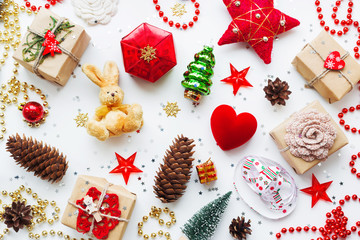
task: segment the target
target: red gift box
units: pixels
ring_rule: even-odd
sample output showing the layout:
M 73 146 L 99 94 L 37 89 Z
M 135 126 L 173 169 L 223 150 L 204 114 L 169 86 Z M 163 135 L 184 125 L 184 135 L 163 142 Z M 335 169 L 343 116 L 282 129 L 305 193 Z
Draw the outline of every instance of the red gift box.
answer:
M 143 23 L 126 36 L 121 41 L 121 45 L 123 56 L 125 71 L 128 73 L 154 83 L 176 65 L 176 58 L 172 33 L 161 29 L 146 23 Z

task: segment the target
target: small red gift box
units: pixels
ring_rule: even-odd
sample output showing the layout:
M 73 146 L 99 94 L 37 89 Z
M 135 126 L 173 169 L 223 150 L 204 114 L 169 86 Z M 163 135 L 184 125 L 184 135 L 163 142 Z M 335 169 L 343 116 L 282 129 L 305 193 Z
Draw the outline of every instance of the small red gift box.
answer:
M 126 36 L 121 41 L 121 45 L 123 56 L 125 71 L 128 73 L 154 83 L 176 65 L 176 58 L 172 33 L 161 29 L 146 23 L 143 23 Z
M 200 181 L 201 184 L 208 183 L 217 180 L 217 173 L 213 162 L 210 159 L 204 163 L 201 164 L 196 166 L 196 167 Z

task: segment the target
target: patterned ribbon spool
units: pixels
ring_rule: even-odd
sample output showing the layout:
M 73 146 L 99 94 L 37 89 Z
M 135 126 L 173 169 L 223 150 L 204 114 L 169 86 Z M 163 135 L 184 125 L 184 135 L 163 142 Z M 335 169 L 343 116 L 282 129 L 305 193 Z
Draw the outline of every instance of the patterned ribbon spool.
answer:
M 236 167 L 234 179 L 234 183 L 236 190 L 241 187 L 237 187 L 239 181 L 243 181 L 261 198 L 262 202 L 267 208 L 279 213 L 278 216 L 270 217 L 277 219 L 287 215 L 292 211 L 295 206 L 298 189 L 293 178 L 291 176 L 284 168 L 275 162 L 265 158 L 256 156 L 247 156 L 242 159 Z M 252 201 L 247 201 L 243 198 L 244 201 L 254 210 L 258 213 L 268 218 L 270 216 L 263 215 L 259 209 L 254 209 Z M 243 187 L 240 191 L 244 191 Z
M 93 216 L 93 217 L 91 225 L 89 232 L 92 236 L 94 236 L 93 232 L 95 221 L 97 222 L 101 221 L 102 217 L 110 218 L 116 220 L 123 222 L 127 222 L 130 220 L 122 218 L 121 218 L 114 216 L 103 214 L 100 212 L 100 208 L 104 200 L 107 191 L 109 187 L 114 184 L 108 183 L 107 184 L 104 188 L 101 194 L 97 204 L 95 205 L 92 200 L 87 199 L 83 199 L 88 203 L 89 203 L 86 208 L 83 208 L 83 207 L 72 202 L 68 201 L 69 204 L 86 212 Z
M 331 71 L 335 71 L 334 70 L 326 69 L 325 67 L 324 71 L 317 76 L 313 78 L 310 82 L 305 85 L 305 87 L 309 88 L 313 88 L 314 84 L 315 84 L 328 73 Z M 351 86 L 350 92 L 354 87 L 354 84 L 345 76 L 341 70 L 337 70 L 340 74 Z M 325 60 L 315 48 L 310 44 L 308 44 L 319 57 L 325 62 Z M 343 60 L 348 56 L 349 56 L 349 52 L 347 52 L 340 58 Z
M 43 57 L 43 53 L 46 47 L 42 46 L 38 55 L 36 59 L 35 58 L 35 62 L 32 67 L 33 72 L 38 76 L 42 78 L 44 78 L 40 73 L 38 69 L 40 64 Z M 60 44 L 56 46 L 63 52 L 69 56 L 77 63 L 81 60 L 69 51 L 64 48 L 63 48 Z M 66 18 L 59 18 L 61 19 L 57 20 L 57 23 L 51 32 L 53 33 L 59 28 L 62 23 Z M 28 31 L 45 39 L 45 34 L 40 33 L 30 28 L 28 28 Z

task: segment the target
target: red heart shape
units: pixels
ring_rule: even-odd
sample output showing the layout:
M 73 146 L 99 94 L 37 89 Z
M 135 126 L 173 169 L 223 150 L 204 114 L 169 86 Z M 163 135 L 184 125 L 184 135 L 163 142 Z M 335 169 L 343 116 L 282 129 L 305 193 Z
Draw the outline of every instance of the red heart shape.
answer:
M 329 54 L 329 55 L 326 59 L 324 63 L 324 67 L 331 70 L 340 70 L 344 68 L 345 67 L 345 63 L 344 60 L 342 60 L 339 52 L 338 51 L 334 51 Z
M 230 150 L 238 147 L 242 145 L 248 141 L 255 134 L 257 127 L 257 121 L 255 117 L 251 114 L 246 112 L 236 115 L 235 110 L 231 106 L 225 105 L 219 105 L 213 112 L 211 118 L 211 127 L 213 135 L 215 140 L 222 150 Z

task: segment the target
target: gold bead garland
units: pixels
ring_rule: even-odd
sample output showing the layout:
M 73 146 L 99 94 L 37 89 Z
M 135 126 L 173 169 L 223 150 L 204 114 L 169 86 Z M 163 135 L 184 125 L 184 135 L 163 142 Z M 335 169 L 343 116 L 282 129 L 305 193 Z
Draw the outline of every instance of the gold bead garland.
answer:
M 66 240 L 77 240 L 76 238 L 72 238 L 68 235 L 64 235 L 63 231 L 56 231 L 52 229 L 48 231 L 44 229 L 41 233 L 33 233 L 34 228 L 37 224 L 41 224 L 46 222 L 50 225 L 59 220 L 59 214 L 61 210 L 57 205 L 55 201 L 50 202 L 46 199 L 42 200 L 38 195 L 38 194 L 33 192 L 31 188 L 26 188 L 22 184 L 18 189 L 13 192 L 7 192 L 6 190 L 2 190 L 1 193 L 2 197 L 6 197 L 9 196 L 12 200 L 12 202 L 18 201 L 26 203 L 29 201 L 23 196 L 25 193 L 31 196 L 36 203 L 31 206 L 31 214 L 33 218 L 30 225 L 25 228 L 29 231 L 28 237 L 31 239 L 40 239 L 41 237 L 45 237 L 49 235 L 54 236 L 62 237 Z M 3 215 L 6 207 L 11 207 L 11 203 L 10 205 L 4 204 L 2 199 L 0 199 L 0 204 L 2 204 L 0 211 L 0 222 L 4 221 Z M 46 210 L 49 205 L 54 209 L 55 215 L 51 218 L 47 218 Z M 10 233 L 10 229 L 6 228 L 0 234 L 0 239 L 4 239 L 5 235 Z M 79 240 L 85 240 L 85 238 L 79 238 Z M 89 237 L 88 240 L 92 240 Z
M 0 130 L 0 140 L 4 140 L 4 133 L 6 132 L 6 128 L 4 127 L 5 123 L 4 116 L 5 118 L 6 105 L 17 104 L 18 102 L 18 98 L 21 92 L 23 93 L 23 97 L 24 101 L 29 101 L 29 96 L 28 94 L 29 90 L 36 93 L 40 98 L 43 102 L 42 104 L 44 108 L 44 113 L 45 113 L 43 118 L 40 122 L 36 123 L 28 123 L 28 126 L 33 127 L 39 127 L 41 123 L 44 123 L 46 118 L 49 114 L 48 107 L 48 103 L 46 100 L 46 96 L 41 90 L 37 88 L 33 85 L 30 85 L 26 82 L 21 82 L 16 78 L 15 74 L 17 74 L 17 68 L 19 67 L 19 63 L 15 61 L 14 64 L 15 68 L 13 69 L 14 75 L 8 80 L 7 84 L 1 84 L 0 95 L 0 125 L 2 126 Z M 22 106 L 26 103 L 21 103 L 18 110 L 22 110 Z
M 176 223 L 175 213 L 172 211 L 170 211 L 168 207 L 166 207 L 162 209 L 155 206 L 152 206 L 149 215 L 152 218 L 158 219 L 159 226 L 163 226 L 164 224 L 169 228 Z M 138 235 L 144 237 L 142 238 L 146 240 L 149 239 L 154 239 L 158 236 L 160 237 L 165 236 L 166 240 L 171 240 L 171 236 L 169 232 L 165 232 L 165 233 L 161 230 L 160 230 L 156 233 L 154 232 L 150 234 L 150 237 L 148 234 L 144 234 L 142 229 L 145 221 L 146 223 L 149 219 L 150 218 L 146 215 L 144 216 L 143 216 L 142 220 L 143 221 L 138 223 Z M 165 223 L 166 222 L 162 219 L 160 217 L 162 213 L 168 214 L 171 218 L 171 220 Z

